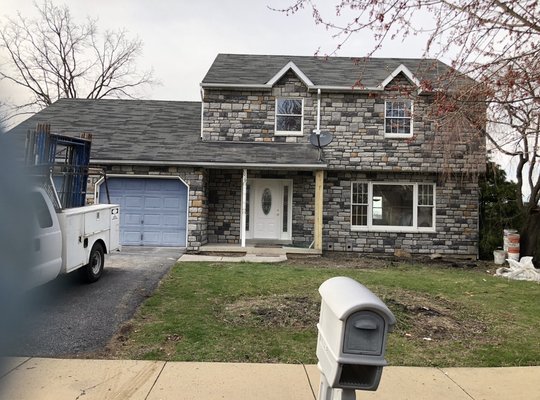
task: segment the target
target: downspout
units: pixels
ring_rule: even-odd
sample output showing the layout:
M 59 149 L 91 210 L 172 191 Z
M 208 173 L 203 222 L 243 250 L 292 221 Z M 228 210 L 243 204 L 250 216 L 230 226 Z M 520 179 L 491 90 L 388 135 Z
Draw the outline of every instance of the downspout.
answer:
M 321 88 L 317 89 L 317 123 L 316 134 L 320 134 L 320 119 L 321 101 Z
M 320 145 L 320 132 L 321 134 L 320 127 L 320 121 L 321 101 L 321 90 L 319 87 L 317 90 L 317 126 L 315 132 L 317 136 L 317 141 L 319 145 L 318 148 L 318 160 L 321 161 L 322 159 L 322 149 Z
M 200 135 L 201 141 L 203 138 L 203 125 L 204 117 L 203 119 L 204 113 L 204 89 L 201 85 L 200 89 L 201 101 L 201 126 L 200 130 L 201 130 Z

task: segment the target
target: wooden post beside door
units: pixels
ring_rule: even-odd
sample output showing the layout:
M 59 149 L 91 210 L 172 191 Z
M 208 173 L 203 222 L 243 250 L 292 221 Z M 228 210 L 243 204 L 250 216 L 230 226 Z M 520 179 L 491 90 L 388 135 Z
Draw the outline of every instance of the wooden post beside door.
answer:
M 315 210 L 314 233 L 314 249 L 317 250 L 322 251 L 322 242 L 323 220 L 323 198 L 324 176 L 324 170 L 319 170 L 315 172 Z

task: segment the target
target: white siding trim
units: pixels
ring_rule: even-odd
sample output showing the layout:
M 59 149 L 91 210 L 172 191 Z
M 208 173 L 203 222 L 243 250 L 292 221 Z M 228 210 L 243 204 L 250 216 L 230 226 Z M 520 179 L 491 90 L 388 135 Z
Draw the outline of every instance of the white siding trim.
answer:
M 272 86 L 280 80 L 284 74 L 290 70 L 292 70 L 305 85 L 309 88 L 314 86 L 313 82 L 293 63 L 295 62 L 290 61 L 267 82 L 266 85 Z

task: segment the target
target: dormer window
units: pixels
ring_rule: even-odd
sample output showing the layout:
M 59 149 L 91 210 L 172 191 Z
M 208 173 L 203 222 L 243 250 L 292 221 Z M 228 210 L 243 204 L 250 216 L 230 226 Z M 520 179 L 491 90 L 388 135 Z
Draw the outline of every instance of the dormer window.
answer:
M 412 116 L 412 101 L 408 100 L 387 100 L 385 103 L 385 136 L 388 137 L 404 138 L 411 137 L 413 133 Z
M 285 135 L 300 136 L 303 132 L 303 99 L 299 98 L 276 98 L 276 111 L 275 134 L 278 135 Z

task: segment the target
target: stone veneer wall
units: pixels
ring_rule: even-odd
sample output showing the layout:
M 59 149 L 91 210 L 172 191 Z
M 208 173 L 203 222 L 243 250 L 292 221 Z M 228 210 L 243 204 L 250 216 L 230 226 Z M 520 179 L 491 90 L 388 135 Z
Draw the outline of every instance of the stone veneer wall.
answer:
M 436 185 L 436 233 L 404 233 L 351 231 L 350 225 L 351 221 L 350 216 L 351 182 L 356 180 L 389 182 L 394 181 L 435 183 L 436 175 L 377 173 L 337 172 L 328 171 L 325 180 L 324 209 L 323 218 L 323 238 L 324 250 L 387 254 L 391 255 L 399 249 L 415 254 L 424 254 L 439 253 L 448 255 L 477 257 L 479 204 L 478 203 L 478 188 L 476 184 L 447 181 Z
M 208 194 L 208 242 L 213 243 L 227 243 L 238 244 L 240 240 L 241 175 L 242 170 L 219 170 L 213 169 L 209 171 Z M 248 178 L 293 179 L 292 236 L 293 245 L 307 247 L 313 240 L 314 208 L 314 193 L 315 181 L 312 171 L 248 171 Z
M 295 74 L 290 71 L 269 91 L 260 91 L 213 90 L 205 89 L 204 93 L 203 136 L 203 141 L 232 141 L 255 142 L 276 142 L 303 143 L 307 142 L 310 133 L 316 126 L 316 97 L 309 93 L 306 86 L 297 78 Z M 303 130 L 304 136 L 275 136 L 275 98 L 280 96 L 287 97 L 304 98 L 304 123 Z
M 208 174 L 206 170 L 201 168 L 192 168 L 160 166 L 116 165 L 105 167 L 108 175 L 140 175 L 141 177 L 172 176 L 178 176 L 182 179 L 189 185 L 188 224 L 187 251 L 198 251 L 200 247 L 208 242 L 206 226 L 207 228 L 208 209 L 206 206 L 207 201 L 206 184 Z M 87 203 L 92 204 L 95 200 L 93 195 L 95 184 L 99 178 L 93 175 L 89 181 Z
M 436 175 L 426 174 L 367 173 L 347 171 L 326 171 L 324 188 L 323 238 L 324 250 L 387 254 L 393 254 L 397 248 L 416 254 L 429 254 L 437 252 L 448 255 L 465 256 L 476 256 L 478 237 L 478 187 L 473 183 L 460 183 L 449 181 L 437 184 L 436 197 L 436 233 L 357 232 L 350 229 L 350 212 L 351 182 L 356 180 L 383 181 L 436 182 Z M 188 251 L 198 251 L 200 246 L 207 243 L 239 243 L 240 233 L 240 198 L 241 170 L 205 170 L 198 168 L 159 167 L 139 166 L 113 166 L 107 168 L 107 174 L 153 176 L 180 176 L 189 186 Z M 307 247 L 313 242 L 315 180 L 312 171 L 248 171 L 248 178 L 293 179 L 293 245 Z M 89 196 L 89 203 L 94 200 Z
M 211 169 L 208 173 L 208 223 L 207 230 L 209 243 L 222 243 L 238 244 L 240 240 L 240 220 L 241 198 L 241 188 L 242 170 L 231 170 Z
M 459 256 L 476 257 L 478 237 L 478 196 L 476 184 L 470 183 L 461 184 L 449 181 L 437 184 L 436 193 L 436 233 L 366 232 L 351 231 L 350 217 L 351 182 L 356 180 L 377 181 L 394 181 L 435 183 L 438 177 L 433 174 L 422 174 L 368 173 L 327 171 L 324 186 L 323 241 L 325 251 L 346 251 L 392 255 L 398 248 L 414 254 L 425 254 L 438 253 Z M 227 243 L 238 244 L 240 239 L 240 198 L 241 170 L 211 170 L 209 174 L 209 191 L 208 236 L 210 243 Z M 315 179 L 312 172 L 292 171 L 248 171 L 248 178 L 293 179 L 293 245 L 308 247 L 313 240 Z
M 321 91 L 321 130 L 332 132 L 334 136 L 333 142 L 323 150 L 330 169 L 360 170 L 402 172 L 441 172 L 450 171 L 473 172 L 485 169 L 485 139 L 472 140 L 467 134 L 461 139 L 455 138 L 451 146 L 443 144 L 442 136 L 434 132 L 433 119 L 427 114 L 433 97 L 429 95 L 418 95 L 404 75 L 400 73 L 386 88 L 383 93 L 365 93 L 355 92 L 341 93 Z M 306 87 L 293 72 L 288 71 L 270 91 L 239 91 L 215 89 L 206 89 L 204 97 L 203 141 L 283 142 L 308 143 L 310 134 L 316 126 L 317 106 L 317 94 L 313 91 L 309 92 Z M 385 138 L 384 129 L 385 99 L 408 98 L 413 99 L 413 138 Z M 275 99 L 280 96 L 304 98 L 303 136 L 275 136 Z

